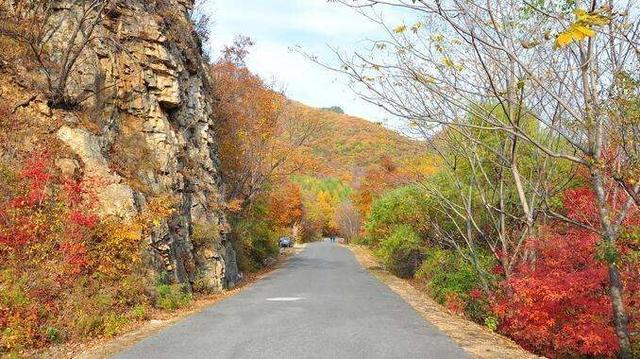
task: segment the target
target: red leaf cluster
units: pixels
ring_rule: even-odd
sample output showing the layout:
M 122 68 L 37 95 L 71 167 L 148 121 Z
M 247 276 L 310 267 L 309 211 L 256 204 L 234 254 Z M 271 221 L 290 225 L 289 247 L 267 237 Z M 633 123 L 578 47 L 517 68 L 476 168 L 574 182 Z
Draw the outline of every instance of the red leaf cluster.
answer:
M 504 293 L 496 301 L 494 309 L 500 320 L 500 330 L 528 349 L 553 358 L 578 354 L 588 356 L 614 357 L 618 350 L 618 344 L 612 321 L 612 311 L 608 291 L 608 275 L 606 263 L 598 257 L 597 245 L 600 238 L 598 234 L 575 226 L 556 223 L 540 230 L 541 234 L 530 241 L 528 251 L 535 253 L 535 260 L 521 264 L 512 277 L 503 284 Z M 566 212 L 570 218 L 585 223 L 598 223 L 594 194 L 589 189 L 578 189 L 567 192 L 565 199 Z M 632 273 L 637 270 L 637 263 L 624 262 L 622 271 L 628 293 L 639 286 L 640 278 Z M 627 305 L 629 313 L 637 313 L 640 308 L 639 303 L 627 300 Z M 638 224 L 638 216 L 633 212 L 626 225 Z
M 70 274 L 80 274 L 88 264 L 87 252 L 85 243 L 91 236 L 91 230 L 98 224 L 98 218 L 90 212 L 91 206 L 87 202 L 88 192 L 81 181 L 59 178 L 52 174 L 50 156 L 46 153 L 36 153 L 31 156 L 18 172 L 17 182 L 12 185 L 19 192 L 0 198 L 0 207 L 4 208 L 0 215 L 0 257 L 10 255 L 12 259 L 23 260 L 25 265 L 32 261 L 34 245 L 40 248 L 50 248 L 61 253 L 65 269 L 59 278 L 69 279 Z M 56 258 L 55 252 L 50 254 L 51 259 Z

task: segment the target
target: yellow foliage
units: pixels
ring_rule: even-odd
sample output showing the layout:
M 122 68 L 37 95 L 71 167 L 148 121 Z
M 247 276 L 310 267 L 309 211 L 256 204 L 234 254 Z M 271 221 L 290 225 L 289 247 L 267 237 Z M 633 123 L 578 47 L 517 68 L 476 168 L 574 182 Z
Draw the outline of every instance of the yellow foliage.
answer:
M 428 75 L 426 75 L 420 72 L 416 72 L 414 77 L 415 79 L 423 84 L 431 84 L 435 83 L 435 81 L 433 77 Z
M 93 260 L 96 264 L 99 272 L 114 279 L 131 272 L 140 265 L 144 234 L 153 227 L 158 225 L 172 215 L 175 202 L 168 195 L 150 200 L 147 209 L 133 218 L 125 220 L 117 218 L 112 218 L 104 220 L 97 229 L 97 234 L 100 239 L 99 248 L 95 251 Z
M 176 200 L 170 196 L 164 196 L 155 198 L 150 201 L 147 209 L 143 214 L 139 215 L 135 222 L 145 230 L 149 228 L 153 225 L 157 225 L 169 217 L 174 213 L 175 209 Z
M 128 272 L 141 261 L 141 251 L 142 227 L 135 220 L 125 221 L 114 219 L 110 219 L 101 224 L 98 232 L 101 238 L 101 241 L 93 259 L 96 262 L 98 271 L 110 278 L 116 279 L 121 275 Z
M 582 21 L 586 24 L 594 26 L 603 26 L 609 24 L 610 20 L 609 16 L 596 12 L 598 11 L 591 12 L 587 12 L 581 9 L 577 9 L 573 11 L 578 21 Z
M 398 170 L 401 173 L 409 177 L 414 178 L 422 178 L 431 176 L 437 173 L 439 169 L 441 162 L 438 157 L 431 155 L 421 155 L 413 158 L 407 159 L 401 163 L 401 165 Z
M 447 67 L 451 68 L 454 67 L 454 64 L 452 60 L 448 57 L 444 57 L 443 60 L 443 64 Z
M 593 29 L 593 27 L 607 25 L 610 21 L 610 17 L 597 11 L 591 12 L 587 12 L 581 9 L 575 9 L 574 14 L 576 19 L 566 30 L 559 33 L 556 39 L 555 46 L 557 48 L 566 46 L 575 41 L 580 41 L 588 37 L 593 37 L 596 33 Z
M 407 27 L 406 25 L 402 24 L 393 29 L 394 32 L 400 34 L 400 33 L 404 33 L 406 31 Z
M 226 205 L 226 208 L 229 212 L 234 213 L 238 213 L 242 210 L 244 201 L 241 199 L 236 198 L 228 201 Z
M 419 22 L 418 22 L 411 27 L 411 31 L 415 34 L 423 27 L 423 24 Z
M 443 64 L 448 68 L 458 71 L 462 71 L 464 68 L 465 67 L 461 64 L 457 64 L 453 62 L 453 60 L 447 56 L 444 56 L 442 62 L 443 60 Z

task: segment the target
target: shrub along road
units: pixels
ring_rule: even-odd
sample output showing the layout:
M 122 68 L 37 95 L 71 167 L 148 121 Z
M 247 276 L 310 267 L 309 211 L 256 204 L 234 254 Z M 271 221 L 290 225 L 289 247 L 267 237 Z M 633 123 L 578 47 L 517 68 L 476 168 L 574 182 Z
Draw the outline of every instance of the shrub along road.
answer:
M 117 356 L 119 358 L 204 358 L 422 358 L 467 358 L 467 354 L 444 334 L 423 319 L 401 298 L 359 265 L 349 250 L 334 243 L 321 242 L 308 245 L 304 251 L 290 260 L 285 267 L 247 289 L 140 342 Z

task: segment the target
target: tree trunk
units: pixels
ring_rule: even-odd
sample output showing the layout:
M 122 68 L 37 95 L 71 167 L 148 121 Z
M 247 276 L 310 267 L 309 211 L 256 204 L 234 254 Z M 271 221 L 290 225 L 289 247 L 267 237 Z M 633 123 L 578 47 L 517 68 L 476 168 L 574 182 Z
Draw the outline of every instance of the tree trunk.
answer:
M 468 246 L 470 251 L 471 261 L 474 268 L 479 276 L 482 288 L 486 295 L 490 297 L 491 293 L 487 279 L 485 278 L 485 274 L 483 270 L 480 265 L 477 255 L 475 246 L 472 238 L 473 234 L 472 226 L 471 211 L 470 202 L 465 204 L 465 208 L 467 213 L 467 219 L 465 224 L 467 236 Z
M 620 348 L 619 357 L 622 359 L 631 359 L 631 351 L 630 338 L 628 328 L 628 318 L 624 307 L 623 296 L 623 287 L 616 261 L 608 262 L 608 270 L 610 282 L 609 287 L 609 291 L 612 307 L 615 330 L 618 338 Z M 591 168 L 592 185 L 596 195 L 599 213 L 603 231 L 602 240 L 613 246 L 617 237 L 610 216 L 611 214 L 607 205 L 603 176 L 600 170 L 595 166 Z
M 616 333 L 618 337 L 620 348 L 619 357 L 622 359 L 631 359 L 632 357 L 630 340 L 628 330 L 628 318 L 624 306 L 622 292 L 623 294 L 623 287 L 620 276 L 619 270 L 615 264 L 609 264 L 608 269 L 610 281 L 610 290 L 609 292 L 612 304 L 614 322 Z

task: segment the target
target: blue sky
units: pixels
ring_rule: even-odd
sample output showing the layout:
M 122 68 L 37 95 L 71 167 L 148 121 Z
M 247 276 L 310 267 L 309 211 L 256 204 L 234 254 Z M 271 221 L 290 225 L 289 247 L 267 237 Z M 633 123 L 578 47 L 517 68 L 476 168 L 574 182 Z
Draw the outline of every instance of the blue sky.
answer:
M 378 26 L 345 6 L 321 0 L 209 0 L 205 5 L 205 11 L 211 14 L 214 21 L 209 48 L 214 59 L 223 46 L 231 43 L 236 35 L 241 34 L 251 37 L 256 43 L 247 61 L 249 68 L 268 81 L 273 81 L 291 98 L 312 106 L 319 107 L 340 106 L 349 114 L 362 117 L 377 122 L 388 122 L 389 127 L 396 127 L 388 115 L 376 107 L 357 98 L 348 87 L 346 79 L 319 66 L 310 62 L 297 53 L 289 51 L 292 46 L 299 45 L 306 51 L 328 60 L 334 59 L 328 46 L 337 47 L 345 51 L 350 51 L 364 47 L 363 38 L 377 38 L 381 31 Z M 401 22 L 400 18 L 394 19 L 384 15 L 389 22 Z

